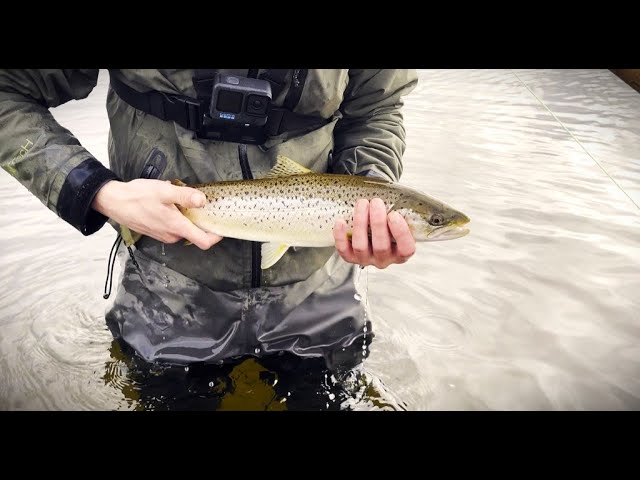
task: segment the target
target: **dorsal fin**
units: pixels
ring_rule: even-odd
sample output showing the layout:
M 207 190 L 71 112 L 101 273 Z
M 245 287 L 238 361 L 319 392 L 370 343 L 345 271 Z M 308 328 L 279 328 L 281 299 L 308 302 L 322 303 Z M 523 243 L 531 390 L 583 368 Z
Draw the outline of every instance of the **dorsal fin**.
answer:
M 313 173 L 313 171 L 306 168 L 294 161 L 282 155 L 278 155 L 276 163 L 272 169 L 266 174 L 264 178 L 280 177 L 282 176 L 299 175 Z

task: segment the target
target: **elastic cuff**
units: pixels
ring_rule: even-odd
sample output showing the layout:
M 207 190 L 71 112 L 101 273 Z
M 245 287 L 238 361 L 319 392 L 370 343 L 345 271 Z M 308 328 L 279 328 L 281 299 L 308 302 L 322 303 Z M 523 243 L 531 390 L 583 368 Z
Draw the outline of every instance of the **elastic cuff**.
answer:
M 95 196 L 101 187 L 110 180 L 119 180 L 115 174 L 94 158 L 88 158 L 69 172 L 61 189 L 58 200 L 57 207 L 58 215 L 86 236 L 93 234 L 105 224 L 107 217 L 92 209 L 91 205 Z

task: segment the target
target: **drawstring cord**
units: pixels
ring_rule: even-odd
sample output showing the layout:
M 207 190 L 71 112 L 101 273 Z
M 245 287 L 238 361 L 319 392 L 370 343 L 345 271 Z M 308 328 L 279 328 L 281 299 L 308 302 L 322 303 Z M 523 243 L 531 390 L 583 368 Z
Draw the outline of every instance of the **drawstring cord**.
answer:
M 119 233 L 111 249 L 108 262 L 107 273 L 107 277 L 105 281 L 104 293 L 103 298 L 108 299 L 110 295 L 112 290 L 113 276 L 113 272 L 118 251 L 123 239 Z M 140 268 L 138 264 L 133 253 L 131 246 L 126 246 L 133 263 L 136 268 Z

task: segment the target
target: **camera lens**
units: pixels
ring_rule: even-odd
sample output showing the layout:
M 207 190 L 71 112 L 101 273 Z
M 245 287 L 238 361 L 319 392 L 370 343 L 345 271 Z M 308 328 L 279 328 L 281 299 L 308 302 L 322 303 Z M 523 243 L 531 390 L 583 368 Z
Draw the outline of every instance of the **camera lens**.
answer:
M 265 115 L 268 107 L 268 97 L 261 96 L 257 95 L 249 95 L 247 103 L 247 113 L 255 115 Z

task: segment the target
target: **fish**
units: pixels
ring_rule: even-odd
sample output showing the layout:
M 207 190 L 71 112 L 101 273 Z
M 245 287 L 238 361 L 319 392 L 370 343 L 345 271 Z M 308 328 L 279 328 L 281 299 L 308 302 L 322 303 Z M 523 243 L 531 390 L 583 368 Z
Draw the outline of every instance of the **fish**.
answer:
M 388 213 L 395 210 L 405 219 L 416 242 L 442 241 L 459 238 L 469 233 L 465 225 L 471 221 L 465 214 L 434 198 L 407 186 L 381 178 L 352 175 L 316 173 L 280 154 L 274 167 L 262 178 L 251 180 L 223 181 L 204 184 L 189 185 L 174 179 L 173 184 L 197 189 L 205 194 L 206 202 L 203 208 L 186 208 L 176 204 L 182 214 L 202 230 L 221 236 L 251 241 L 262 242 L 261 269 L 268 269 L 277 263 L 290 247 L 326 247 L 335 245 L 333 227 L 337 219 L 344 219 L 347 224 L 347 235 L 351 234 L 353 227 L 353 214 L 357 199 L 383 199 Z

